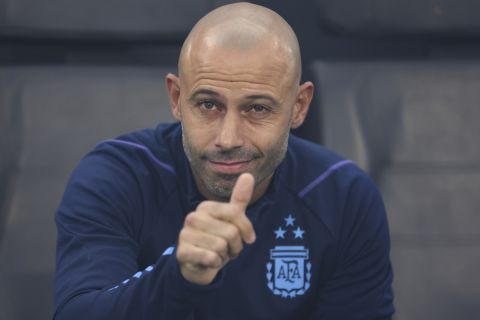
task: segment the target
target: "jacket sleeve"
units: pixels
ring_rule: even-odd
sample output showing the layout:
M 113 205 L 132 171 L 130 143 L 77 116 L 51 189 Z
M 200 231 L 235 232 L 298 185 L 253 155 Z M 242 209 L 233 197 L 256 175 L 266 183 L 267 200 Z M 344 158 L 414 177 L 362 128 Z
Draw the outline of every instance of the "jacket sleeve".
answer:
M 357 320 L 367 320 L 390 319 L 394 313 L 392 285 L 393 274 L 389 256 L 390 252 L 390 243 L 388 226 L 386 214 L 382 199 L 376 187 L 368 177 L 362 176 L 355 180 L 348 191 L 339 232 L 339 244 L 337 252 L 336 267 L 331 277 L 323 288 L 314 313 L 310 319 L 319 319 L 338 320 L 342 319 Z
M 181 276 L 172 246 L 150 266 L 139 269 L 140 238 L 143 210 L 141 189 L 138 179 L 124 161 L 103 151 L 95 151 L 83 159 L 70 178 L 61 203 L 56 213 L 57 235 L 57 254 L 55 284 L 55 313 L 53 317 L 58 320 L 92 319 L 179 319 L 192 319 L 195 305 L 202 302 L 208 295 L 218 287 L 221 279 L 216 279 L 210 286 L 199 286 L 191 284 Z

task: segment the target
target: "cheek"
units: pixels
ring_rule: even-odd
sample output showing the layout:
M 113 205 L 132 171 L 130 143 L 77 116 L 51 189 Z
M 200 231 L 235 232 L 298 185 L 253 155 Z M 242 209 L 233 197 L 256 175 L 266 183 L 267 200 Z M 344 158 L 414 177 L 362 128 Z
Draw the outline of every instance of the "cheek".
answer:
M 206 149 L 212 140 L 215 135 L 212 133 L 211 126 L 206 125 L 200 122 L 194 118 L 188 115 L 188 113 L 184 113 L 181 124 L 183 133 L 185 137 L 190 148 L 194 148 L 197 152 Z
M 277 149 L 279 145 L 283 145 L 284 141 L 288 138 L 289 128 L 286 124 L 282 125 L 277 124 L 277 125 L 270 127 L 265 127 L 260 130 L 258 130 L 250 136 L 250 140 L 253 145 L 264 153 L 270 152 L 273 150 Z

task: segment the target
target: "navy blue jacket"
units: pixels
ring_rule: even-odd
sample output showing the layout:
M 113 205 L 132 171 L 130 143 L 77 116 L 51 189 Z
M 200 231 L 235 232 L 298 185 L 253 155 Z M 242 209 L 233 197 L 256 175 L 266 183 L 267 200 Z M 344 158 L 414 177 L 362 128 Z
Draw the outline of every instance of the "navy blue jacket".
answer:
M 186 215 L 203 200 L 194 183 L 182 146 L 180 124 L 173 124 L 140 131 L 102 142 L 80 162 L 71 177 L 56 215 L 58 233 L 55 289 L 56 319 L 156 319 L 194 320 L 239 319 L 390 319 L 393 313 L 392 272 L 389 256 L 389 232 L 384 208 L 380 195 L 371 180 L 350 161 L 341 158 L 324 148 L 290 135 L 286 157 L 277 170 L 266 194 L 247 209 L 247 215 L 252 221 L 257 237 L 256 243 L 246 246 L 238 258 L 229 262 L 209 286 L 192 285 L 182 277 L 175 255 L 175 246 Z

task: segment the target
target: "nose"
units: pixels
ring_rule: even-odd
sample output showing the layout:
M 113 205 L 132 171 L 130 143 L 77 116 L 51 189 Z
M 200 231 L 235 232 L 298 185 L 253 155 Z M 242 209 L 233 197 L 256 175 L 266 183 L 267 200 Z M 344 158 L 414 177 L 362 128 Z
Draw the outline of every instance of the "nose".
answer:
M 227 150 L 238 148 L 242 146 L 244 142 L 242 135 L 242 119 L 240 119 L 241 116 L 232 111 L 228 111 L 225 115 L 219 122 L 219 127 L 218 134 L 215 140 L 216 147 Z

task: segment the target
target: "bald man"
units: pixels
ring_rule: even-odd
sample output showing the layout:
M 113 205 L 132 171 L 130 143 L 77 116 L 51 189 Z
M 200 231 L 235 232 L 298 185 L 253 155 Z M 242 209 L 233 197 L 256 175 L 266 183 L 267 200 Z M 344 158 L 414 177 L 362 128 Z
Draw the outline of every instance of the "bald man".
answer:
M 187 37 L 180 54 L 178 76 L 168 73 L 166 81 L 172 113 L 178 122 L 132 133 L 101 143 L 83 159 L 72 175 L 56 215 L 58 230 L 55 319 L 338 319 L 390 319 L 393 312 L 388 228 L 382 200 L 371 180 L 351 162 L 321 147 L 290 135 L 290 129 L 300 126 L 305 119 L 313 93 L 312 82 L 300 83 L 301 63 L 298 42 L 290 26 L 278 15 L 269 9 L 248 3 L 238 3 L 218 8 L 201 19 Z

